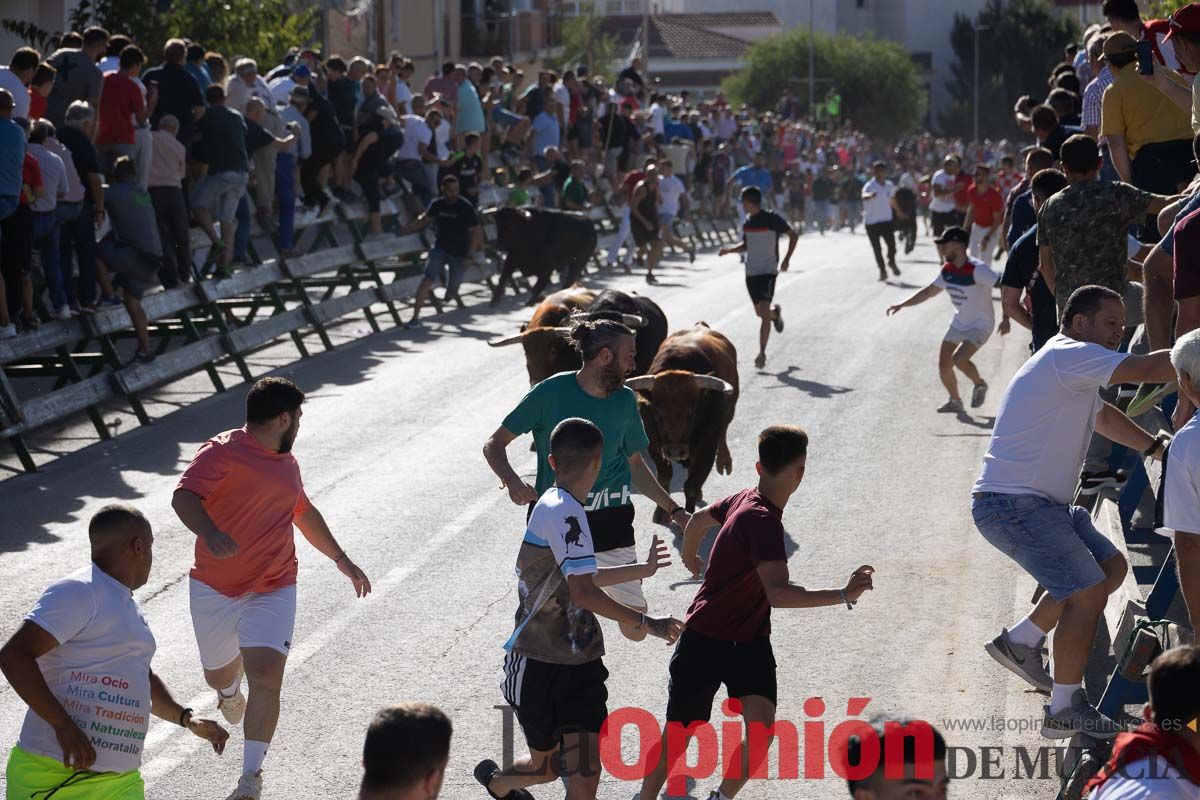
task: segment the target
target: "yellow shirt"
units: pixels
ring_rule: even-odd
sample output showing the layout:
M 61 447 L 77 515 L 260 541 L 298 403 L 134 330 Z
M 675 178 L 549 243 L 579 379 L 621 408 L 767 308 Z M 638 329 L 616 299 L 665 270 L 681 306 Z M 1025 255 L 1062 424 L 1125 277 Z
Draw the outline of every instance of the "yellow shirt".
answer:
M 1190 115 L 1155 88 L 1137 73 L 1137 66 L 1134 62 L 1114 72 L 1114 81 L 1105 91 L 1102 102 L 1101 135 L 1106 136 L 1121 136 L 1125 138 L 1131 161 L 1143 145 L 1178 140 L 1191 140 L 1193 136 Z M 1185 87 L 1188 83 L 1176 73 L 1156 63 L 1154 69 L 1165 71 L 1170 79 Z

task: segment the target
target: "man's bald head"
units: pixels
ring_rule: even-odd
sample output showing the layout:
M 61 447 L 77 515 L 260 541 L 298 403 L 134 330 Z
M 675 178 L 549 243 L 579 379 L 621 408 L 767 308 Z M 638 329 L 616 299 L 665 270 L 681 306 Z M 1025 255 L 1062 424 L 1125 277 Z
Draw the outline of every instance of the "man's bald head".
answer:
M 152 559 L 151 548 L 153 536 L 151 526 L 147 518 L 136 508 L 127 504 L 112 504 L 104 507 L 92 517 L 88 528 L 92 560 L 106 572 L 135 590 L 148 580 Z

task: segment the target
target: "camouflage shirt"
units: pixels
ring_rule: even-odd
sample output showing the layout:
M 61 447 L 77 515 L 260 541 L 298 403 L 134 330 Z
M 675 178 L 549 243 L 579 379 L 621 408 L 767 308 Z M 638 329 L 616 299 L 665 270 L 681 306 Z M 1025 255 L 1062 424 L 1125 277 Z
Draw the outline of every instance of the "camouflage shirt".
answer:
M 1093 181 L 1069 186 L 1046 201 L 1038 215 L 1037 244 L 1049 246 L 1054 264 L 1055 297 L 1060 314 L 1072 292 L 1084 285 L 1098 284 L 1122 293 L 1127 285 L 1126 264 L 1128 257 L 1128 229 L 1132 224 L 1144 222 L 1153 195 L 1126 183 Z
M 552 486 L 541 497 L 531 513 L 519 552 L 516 567 L 519 600 L 514 631 L 504 647 L 535 660 L 557 664 L 578 665 L 601 658 L 604 652 L 601 629 L 594 614 L 572 604 L 567 581 L 568 576 L 596 574 L 597 567 L 590 531 L 583 505 L 565 490 Z

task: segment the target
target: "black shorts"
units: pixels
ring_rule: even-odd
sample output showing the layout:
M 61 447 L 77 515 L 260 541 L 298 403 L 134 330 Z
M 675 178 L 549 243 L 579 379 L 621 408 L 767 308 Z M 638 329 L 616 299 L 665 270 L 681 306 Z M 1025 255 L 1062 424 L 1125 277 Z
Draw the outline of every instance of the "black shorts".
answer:
M 777 275 L 772 273 L 764 275 L 747 275 L 745 281 L 750 298 L 755 305 L 762 302 L 769 302 L 773 300 Z
M 792 208 L 796 210 L 803 210 L 805 206 L 805 194 L 801 191 L 793 191 L 789 193 L 789 202 Z
M 714 639 L 686 629 L 677 643 L 670 661 L 666 721 L 686 724 L 709 720 L 712 712 L 712 703 L 722 682 L 730 698 L 742 698 L 752 695 L 765 697 L 774 705 L 777 701 L 776 663 L 769 637 L 762 637 L 749 642 L 737 642 Z
M 650 244 L 660 239 L 660 230 L 658 226 L 658 220 L 654 219 L 655 227 L 651 229 L 645 228 L 638 220 L 634 219 L 631 224 L 631 232 L 636 245 L 640 247 Z
M 578 732 L 599 733 L 607 715 L 607 689 L 605 682 L 609 674 L 600 658 L 580 665 L 564 665 L 537 661 L 515 652 L 508 652 L 504 664 L 504 681 L 501 686 L 503 697 L 514 708 L 530 750 L 553 751 L 560 743 L 564 733 Z
M 635 532 L 634 527 L 635 509 L 632 503 L 604 508 L 585 512 L 593 542 L 594 552 L 607 552 L 618 548 L 635 546 Z M 536 504 L 531 502 L 527 507 L 526 521 L 528 521 Z

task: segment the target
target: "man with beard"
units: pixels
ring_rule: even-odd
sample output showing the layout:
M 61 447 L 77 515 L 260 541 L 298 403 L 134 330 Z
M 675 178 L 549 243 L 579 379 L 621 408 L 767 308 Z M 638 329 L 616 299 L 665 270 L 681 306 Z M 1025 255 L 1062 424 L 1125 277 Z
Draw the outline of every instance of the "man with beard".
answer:
M 657 479 L 641 454 L 648 443 L 634 392 L 622 384 L 636 366 L 634 331 L 613 320 L 579 321 L 569 334 L 584 363 L 581 370 L 554 375 L 533 387 L 486 443 L 482 453 L 515 504 L 532 506 L 555 483 L 555 473 L 548 460 L 550 436 L 558 422 L 575 416 L 591 421 L 600 428 L 604 439 L 601 471 L 584 503 L 599 568 L 636 564 L 633 495 L 635 488 L 668 514 L 670 521 L 684 528 L 690 517 Z M 507 459 L 505 449 L 519 434 L 532 433 L 538 457 L 536 485 L 531 487 L 518 476 Z M 640 580 L 602 587 L 612 599 L 640 613 L 648 611 Z M 647 629 L 621 622 L 622 633 L 633 641 L 645 639 Z
M 218 708 L 231 725 L 245 720 L 243 775 L 228 800 L 258 800 L 262 790 L 262 765 L 279 717 L 281 685 L 295 620 L 297 568 L 293 523 L 316 549 L 332 560 L 351 581 L 358 597 L 371 593 L 370 581 L 337 543 L 320 512 L 310 503 L 302 484 L 299 467 L 291 451 L 302 414 L 303 392 L 288 379 L 269 377 L 258 380 L 247 394 L 245 427 L 220 433 L 203 444 L 177 484 L 172 504 L 181 521 L 197 536 L 190 586 L 191 614 L 206 682 L 218 692 Z M 249 684 L 249 701 L 240 691 L 243 672 Z

